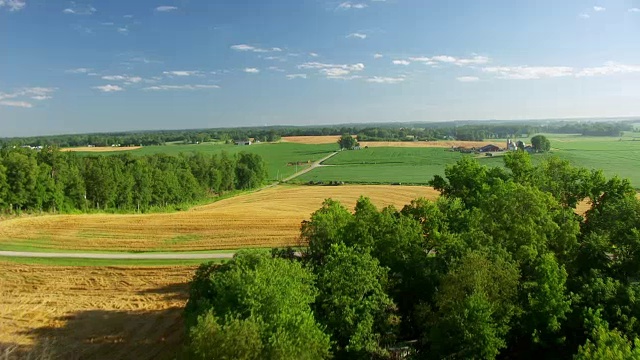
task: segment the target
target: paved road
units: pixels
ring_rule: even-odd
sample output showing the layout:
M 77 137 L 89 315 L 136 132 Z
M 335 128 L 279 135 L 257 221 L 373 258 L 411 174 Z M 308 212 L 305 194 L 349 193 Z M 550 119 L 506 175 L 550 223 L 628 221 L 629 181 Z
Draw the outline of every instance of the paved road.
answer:
M 132 260 L 180 260 L 203 259 L 228 259 L 233 257 L 235 253 L 164 253 L 160 254 L 144 253 L 135 254 L 127 253 L 63 253 L 27 252 L 5 251 L 0 251 L 0 256 L 13 257 L 46 258 L 65 258 L 88 259 Z

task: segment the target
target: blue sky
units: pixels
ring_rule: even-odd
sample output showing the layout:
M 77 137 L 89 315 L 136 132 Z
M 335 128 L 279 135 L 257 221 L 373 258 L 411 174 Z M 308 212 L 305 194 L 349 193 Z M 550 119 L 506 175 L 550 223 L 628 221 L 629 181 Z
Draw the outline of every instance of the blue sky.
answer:
M 302 125 L 368 122 L 633 116 L 640 115 L 640 0 L 439 0 L 362 0 L 340 1 L 316 0 L 112 0 L 106 1 L 0 0 L 0 136 L 12 136 L 128 130 L 192 128 L 291 124 Z

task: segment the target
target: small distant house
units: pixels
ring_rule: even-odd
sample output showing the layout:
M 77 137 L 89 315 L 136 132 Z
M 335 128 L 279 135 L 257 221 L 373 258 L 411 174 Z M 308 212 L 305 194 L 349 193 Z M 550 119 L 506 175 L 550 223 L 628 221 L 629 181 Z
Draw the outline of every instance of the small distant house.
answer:
M 478 148 L 478 152 L 484 153 L 491 152 L 495 152 L 500 151 L 500 148 L 498 146 L 491 144 L 480 148 L 479 150 Z
M 524 146 L 524 150 L 530 154 L 536 153 L 536 151 L 534 147 L 530 146 L 526 146 L 525 148 Z
M 252 141 L 250 140 L 236 140 L 235 143 L 236 145 L 243 146 L 247 146 L 252 144 Z

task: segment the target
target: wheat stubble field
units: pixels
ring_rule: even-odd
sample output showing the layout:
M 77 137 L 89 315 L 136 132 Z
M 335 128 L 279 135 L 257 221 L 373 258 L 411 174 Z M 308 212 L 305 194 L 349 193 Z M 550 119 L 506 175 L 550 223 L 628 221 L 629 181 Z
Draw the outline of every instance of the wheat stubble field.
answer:
M 469 148 L 474 147 L 479 148 L 491 144 L 496 144 L 496 142 L 480 141 L 432 141 L 428 142 L 424 141 L 401 141 L 403 142 L 377 141 L 373 142 L 369 141 L 360 142 L 361 147 L 406 147 L 446 148 L 457 147 L 465 147 Z M 285 142 L 301 144 L 332 144 L 337 143 L 341 136 L 291 136 L 289 137 L 283 137 L 281 141 Z
M 25 265 L 0 262 L 0 359 L 14 359 L 32 358 L 81 359 L 173 359 L 180 347 L 184 332 L 183 327 L 182 313 L 188 294 L 188 282 L 196 268 L 188 266 L 141 267 L 76 267 Z
M 53 215 L 19 218 L 0 222 L 0 249 L 12 250 L 23 249 L 38 251 L 70 250 L 85 251 L 190 251 L 298 245 L 300 224 L 322 205 L 323 199 L 332 198 L 352 208 L 360 195 L 368 196 L 379 207 L 393 205 L 400 208 L 414 199 L 421 197 L 435 199 L 439 195 L 433 188 L 416 186 L 363 186 L 357 185 L 333 186 L 287 186 L 280 185 L 265 190 L 226 199 L 207 205 L 194 208 L 188 211 L 175 213 L 132 215 L 97 214 L 85 215 Z

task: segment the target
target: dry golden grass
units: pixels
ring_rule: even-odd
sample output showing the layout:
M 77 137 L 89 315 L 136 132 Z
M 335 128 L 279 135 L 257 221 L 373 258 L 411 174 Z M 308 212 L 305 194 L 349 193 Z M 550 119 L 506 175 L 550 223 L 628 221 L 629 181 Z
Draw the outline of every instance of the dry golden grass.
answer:
M 473 147 L 479 148 L 491 144 L 496 144 L 491 142 L 467 141 L 436 141 L 428 142 L 424 141 L 406 142 L 366 142 L 360 142 L 360 146 L 377 147 L 435 147 L 439 148 L 462 147 L 472 148 Z M 303 144 L 326 144 L 335 143 L 339 140 L 340 136 L 294 136 L 290 137 L 283 137 L 281 141 Z
M 360 195 L 369 196 L 378 207 L 393 205 L 400 208 L 414 199 L 421 197 L 435 199 L 439 195 L 433 188 L 414 186 L 366 186 L 346 185 L 333 187 L 327 186 L 277 186 L 262 191 L 223 200 L 183 212 L 164 214 L 132 215 L 51 215 L 7 220 L 0 223 L 0 243 L 37 247 L 41 249 L 108 250 L 146 251 L 155 250 L 177 251 L 196 250 L 231 249 L 255 246 L 282 246 L 298 244 L 300 224 L 321 206 L 324 199 L 331 197 L 352 208 Z
M 139 149 L 142 147 L 138 146 L 131 146 L 129 147 L 83 147 L 65 148 L 61 148 L 60 151 L 71 152 L 110 152 L 129 151 Z
M 36 351 L 40 353 L 45 349 L 61 359 L 149 359 L 174 358 L 183 338 L 182 312 L 187 298 L 188 282 L 193 275 L 194 267 L 70 267 L 27 265 L 0 262 L 0 356 L 5 354 L 6 349 L 12 349 L 13 353 L 7 358 L 26 358 L 28 353 Z

